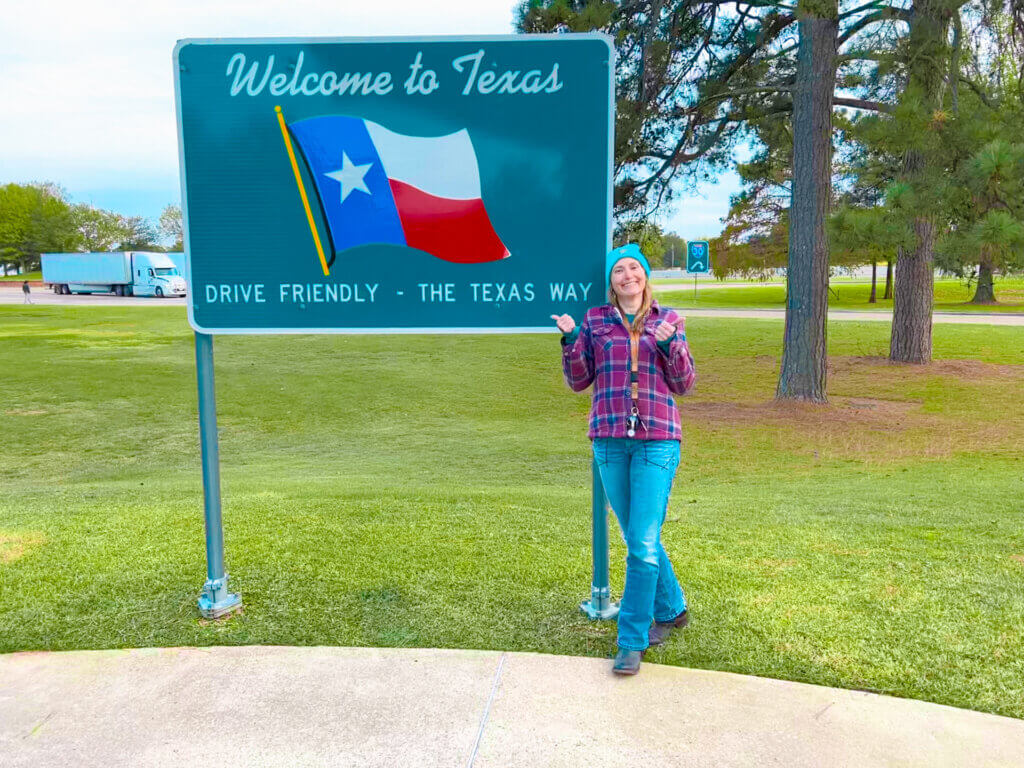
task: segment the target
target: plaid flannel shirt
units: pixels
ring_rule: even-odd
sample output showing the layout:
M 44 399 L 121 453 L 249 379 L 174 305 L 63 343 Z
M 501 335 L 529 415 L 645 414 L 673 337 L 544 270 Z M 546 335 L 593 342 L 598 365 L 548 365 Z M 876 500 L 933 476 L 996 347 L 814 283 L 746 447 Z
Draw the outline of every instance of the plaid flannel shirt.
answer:
M 612 304 L 588 309 L 580 328 L 580 333 L 573 343 L 563 343 L 562 358 L 565 380 L 572 390 L 581 391 L 594 384 L 588 438 L 626 438 L 626 420 L 631 411 L 631 357 L 629 332 L 622 317 Z M 683 320 L 674 311 L 661 309 L 655 301 L 646 320 L 638 351 L 639 395 L 638 407 L 642 426 L 636 430 L 635 439 L 662 440 L 681 440 L 680 417 L 671 393 L 684 394 L 693 387 L 696 377 L 694 362 L 683 332 Z M 677 325 L 677 333 L 671 340 L 667 354 L 660 349 L 653 333 L 661 320 Z

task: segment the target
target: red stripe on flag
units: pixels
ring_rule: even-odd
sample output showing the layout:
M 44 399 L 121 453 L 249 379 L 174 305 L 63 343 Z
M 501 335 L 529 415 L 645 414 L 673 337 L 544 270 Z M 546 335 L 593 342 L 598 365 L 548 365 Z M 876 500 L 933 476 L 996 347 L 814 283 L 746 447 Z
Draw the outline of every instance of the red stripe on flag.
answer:
M 388 179 L 408 246 L 425 251 L 443 260 L 458 263 L 479 263 L 499 260 L 509 256 L 509 252 L 494 230 L 481 199 L 456 200 L 434 196 L 404 182 Z

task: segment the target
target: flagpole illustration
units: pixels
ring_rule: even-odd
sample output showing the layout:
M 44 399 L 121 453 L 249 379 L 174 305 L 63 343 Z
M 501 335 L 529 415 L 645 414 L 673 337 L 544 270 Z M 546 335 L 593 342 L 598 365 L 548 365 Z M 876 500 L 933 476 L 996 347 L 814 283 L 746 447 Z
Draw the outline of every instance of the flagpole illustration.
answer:
M 280 106 L 275 106 L 275 111 L 287 151 L 311 232 L 318 254 L 324 275 L 329 277 L 329 271 L 322 244 L 312 214 L 307 194 L 300 173 L 292 144 Z

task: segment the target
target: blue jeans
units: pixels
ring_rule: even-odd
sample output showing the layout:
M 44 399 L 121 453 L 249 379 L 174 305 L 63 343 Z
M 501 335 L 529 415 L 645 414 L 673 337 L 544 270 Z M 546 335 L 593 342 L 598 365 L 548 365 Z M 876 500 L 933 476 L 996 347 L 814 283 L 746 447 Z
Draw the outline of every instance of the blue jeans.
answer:
M 672 440 L 641 440 L 622 438 L 596 438 L 593 442 L 593 450 L 605 491 L 620 524 L 627 548 L 625 585 L 618 617 L 618 645 L 620 649 L 643 650 L 649 646 L 648 632 L 652 621 L 669 622 L 686 609 L 685 597 L 659 538 L 665 518 L 672 481 L 680 460 L 680 442 Z

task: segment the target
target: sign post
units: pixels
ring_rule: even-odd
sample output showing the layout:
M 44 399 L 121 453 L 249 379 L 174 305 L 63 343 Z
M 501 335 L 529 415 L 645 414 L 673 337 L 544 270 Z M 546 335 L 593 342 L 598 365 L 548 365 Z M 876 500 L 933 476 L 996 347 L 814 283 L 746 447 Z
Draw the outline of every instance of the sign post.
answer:
M 180 40 L 174 52 L 189 318 L 195 332 L 207 530 L 208 578 L 198 605 L 204 615 L 222 615 L 241 604 L 228 590 L 224 561 L 213 379 L 212 335 L 305 333 L 553 333 L 551 314 L 581 315 L 605 295 L 604 258 L 611 246 L 612 179 L 614 131 L 614 47 L 611 37 L 597 33 L 476 37 L 232 39 Z M 608 584 L 607 504 L 595 468 L 593 482 L 594 575 L 590 600 L 580 607 L 598 619 L 613 616 Z
M 592 529 L 593 573 L 591 595 L 590 599 L 582 602 L 580 606 L 581 611 L 593 620 L 615 618 L 619 611 L 619 605 L 612 602 L 609 581 L 608 505 L 606 495 L 600 479 L 599 469 L 594 459 L 591 466 L 592 476 Z
M 205 618 L 218 618 L 241 607 L 241 596 L 228 592 L 228 575 L 225 569 L 220 486 L 218 437 L 216 415 L 212 336 L 196 332 L 195 337 L 200 435 L 204 497 L 204 512 L 207 560 L 207 578 L 198 601 L 200 613 Z

